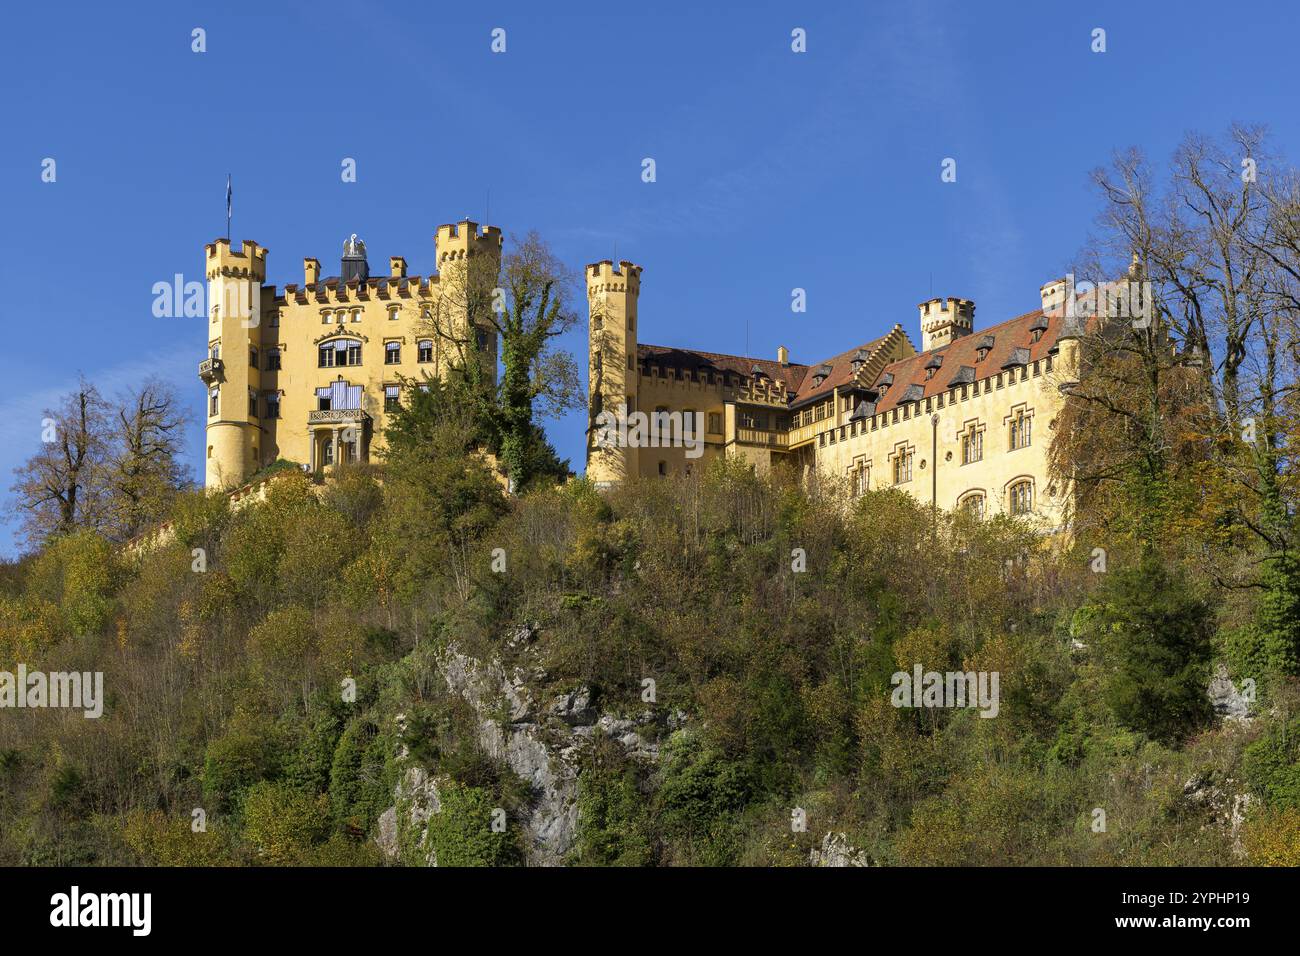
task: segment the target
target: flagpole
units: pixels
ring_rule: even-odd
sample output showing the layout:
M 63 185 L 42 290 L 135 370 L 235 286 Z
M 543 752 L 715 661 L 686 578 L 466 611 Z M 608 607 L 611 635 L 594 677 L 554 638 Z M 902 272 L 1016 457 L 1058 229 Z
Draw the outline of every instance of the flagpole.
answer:
M 231 176 L 228 172 L 227 192 L 226 196 L 227 204 L 227 240 L 229 245 L 231 239 L 232 189 Z

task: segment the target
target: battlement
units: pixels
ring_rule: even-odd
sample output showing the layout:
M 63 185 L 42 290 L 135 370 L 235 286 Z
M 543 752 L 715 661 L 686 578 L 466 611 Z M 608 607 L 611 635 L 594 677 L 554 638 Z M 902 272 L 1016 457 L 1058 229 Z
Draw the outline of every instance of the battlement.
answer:
M 639 284 L 642 267 L 627 260 L 620 260 L 617 269 L 612 260 L 602 260 L 586 266 L 585 271 L 589 296 L 606 292 L 628 292 L 634 295 L 639 294 Z
M 250 240 L 243 240 L 240 252 L 231 248 L 230 240 L 223 237 L 205 245 L 206 267 L 206 275 L 209 280 L 218 276 L 256 280 L 260 283 L 265 281 L 267 249 Z
M 955 339 L 970 333 L 973 329 L 975 305 L 974 301 L 957 297 L 936 297 L 919 304 L 922 339 L 922 351 L 929 351 L 947 344 Z
M 439 225 L 435 239 L 437 263 L 440 269 L 445 262 L 465 259 L 471 252 L 493 254 L 499 257 L 503 243 L 503 234 L 499 227 L 488 225 L 481 226 L 472 220 L 465 219 L 458 223 Z

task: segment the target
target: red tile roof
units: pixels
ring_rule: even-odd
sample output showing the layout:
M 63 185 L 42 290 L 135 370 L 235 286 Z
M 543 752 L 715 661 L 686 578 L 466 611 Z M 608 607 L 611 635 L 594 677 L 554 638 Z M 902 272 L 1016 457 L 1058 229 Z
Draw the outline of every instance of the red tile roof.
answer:
M 974 369 L 972 380 L 981 380 L 1002 371 L 1004 365 L 1017 349 L 1027 349 L 1029 363 L 1045 358 L 1056 343 L 1061 331 L 1062 320 L 1061 316 L 1046 316 L 1047 327 L 1038 342 L 1032 342 L 1032 326 L 1045 314 L 1039 309 L 988 328 L 977 330 L 939 348 L 900 360 L 885 366 L 874 384 L 877 388 L 886 375 L 892 375 L 892 382 L 875 407 L 877 413 L 887 411 L 905 402 L 904 396 L 911 386 L 919 386 L 906 401 L 928 398 L 948 390 L 949 384 L 964 367 Z M 926 365 L 936 356 L 942 356 L 942 364 L 928 381 L 926 375 Z M 982 361 L 978 359 L 977 349 L 988 336 L 993 336 L 993 344 Z
M 808 401 L 831 395 L 836 387 L 849 383 L 855 376 L 852 359 L 861 350 L 864 360 L 869 361 L 875 350 L 883 344 L 888 335 L 877 338 L 835 356 L 827 361 L 814 366 L 809 366 L 809 371 L 794 396 L 792 405 L 801 405 Z M 827 372 L 826 377 L 817 383 L 817 369 L 823 369 Z

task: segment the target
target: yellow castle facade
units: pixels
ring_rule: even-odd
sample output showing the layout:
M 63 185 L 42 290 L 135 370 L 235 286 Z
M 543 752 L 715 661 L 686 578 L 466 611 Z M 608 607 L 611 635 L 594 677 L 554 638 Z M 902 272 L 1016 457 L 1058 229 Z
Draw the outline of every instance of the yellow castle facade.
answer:
M 843 478 L 855 496 L 874 488 L 896 487 L 942 509 L 965 509 L 982 516 L 1001 512 L 1037 519 L 1046 528 L 1060 527 L 1067 491 L 1049 476 L 1048 455 L 1055 419 L 1063 403 L 1062 385 L 1078 380 L 1079 330 L 1066 304 L 1073 291 L 1065 278 L 1042 285 L 1035 310 L 980 330 L 975 327 L 975 302 L 961 298 L 931 299 L 919 305 L 920 350 L 900 323 L 881 336 L 811 365 L 792 361 L 787 347 L 778 348 L 775 360 L 640 343 L 637 310 L 642 268 L 629 262 L 601 261 L 585 268 L 589 310 L 589 434 L 586 476 L 603 487 L 628 478 L 685 475 L 715 457 L 737 458 L 761 472 L 785 462 L 805 474 Z
M 226 238 L 205 245 L 209 316 L 208 355 L 198 368 L 207 391 L 205 486 L 212 491 L 233 488 L 276 459 L 295 461 L 318 473 L 346 461 L 368 462 L 381 455 L 384 421 L 400 400 L 402 381 L 442 376 L 453 361 L 456 335 L 434 334 L 434 315 L 440 330 L 455 329 L 459 308 L 464 335 L 476 334 L 486 373 L 496 376 L 496 337 L 493 329 L 468 330 L 467 312 L 449 286 L 476 258 L 496 274 L 502 247 L 501 229 L 468 221 L 439 226 L 435 239 L 436 275 L 409 275 L 405 258 L 392 256 L 386 276 L 371 276 L 364 244 L 354 235 L 345 243 L 338 276 L 322 277 L 319 259 L 304 258 L 302 284 L 266 285 L 268 250 L 246 239 L 237 251 Z

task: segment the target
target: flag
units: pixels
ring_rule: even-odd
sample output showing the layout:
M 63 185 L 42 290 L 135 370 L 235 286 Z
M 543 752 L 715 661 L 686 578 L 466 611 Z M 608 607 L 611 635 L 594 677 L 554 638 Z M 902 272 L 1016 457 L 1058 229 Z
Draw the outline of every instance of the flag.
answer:
M 227 220 L 227 238 L 229 241 L 230 235 L 230 225 L 232 210 L 232 183 L 230 173 L 228 175 L 226 194 Z

